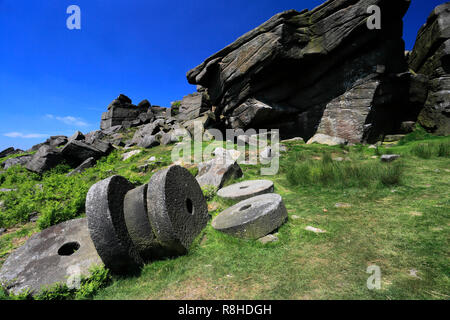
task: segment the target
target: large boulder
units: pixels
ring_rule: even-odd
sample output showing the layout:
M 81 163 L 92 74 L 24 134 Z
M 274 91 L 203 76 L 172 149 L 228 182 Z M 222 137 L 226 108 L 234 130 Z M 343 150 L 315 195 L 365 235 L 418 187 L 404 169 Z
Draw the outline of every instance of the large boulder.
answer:
M 55 167 L 63 161 L 63 157 L 60 150 L 57 149 L 48 145 L 43 145 L 33 156 L 30 161 L 27 162 L 25 167 L 29 170 L 36 173 L 42 173 Z
M 128 126 L 139 125 L 140 123 L 139 115 L 143 113 L 147 113 L 150 109 L 150 103 L 146 100 L 142 102 L 137 106 L 132 104 L 131 99 L 126 96 L 122 94 L 108 106 L 108 111 L 102 114 L 101 123 L 100 127 L 103 130 L 110 128 L 114 126 L 125 124 Z M 139 122 L 133 122 L 139 119 Z
M 415 45 L 409 59 L 410 68 L 416 73 L 425 75 L 429 78 L 428 85 L 428 93 L 424 107 L 419 116 L 419 123 L 427 129 L 438 134 L 446 135 L 450 133 L 450 26 L 450 1 L 435 8 L 419 31 Z
M 89 145 L 82 141 L 72 140 L 61 150 L 61 154 L 68 163 L 73 166 L 77 166 L 79 165 L 91 157 L 97 160 L 106 155 L 111 151 L 110 144 L 99 141 L 93 145 Z
M 187 73 L 189 83 L 199 85 L 206 89 L 212 104 L 216 106 L 215 113 L 225 126 L 233 128 L 279 128 L 283 137 L 302 136 L 306 141 L 317 133 L 338 137 L 353 142 L 378 139 L 384 132 L 391 131 L 397 124 L 397 109 L 401 107 L 402 91 L 395 88 L 402 83 L 393 75 L 406 72 L 407 67 L 402 36 L 402 18 L 410 4 L 409 0 L 388 1 L 384 0 L 338 0 L 327 2 L 311 11 L 305 10 L 301 12 L 290 10 L 278 14 L 260 26 L 244 35 L 222 50 L 208 58 L 200 65 Z M 378 5 L 382 12 L 382 28 L 378 30 L 368 30 L 367 21 L 370 15 L 367 10 L 370 5 Z

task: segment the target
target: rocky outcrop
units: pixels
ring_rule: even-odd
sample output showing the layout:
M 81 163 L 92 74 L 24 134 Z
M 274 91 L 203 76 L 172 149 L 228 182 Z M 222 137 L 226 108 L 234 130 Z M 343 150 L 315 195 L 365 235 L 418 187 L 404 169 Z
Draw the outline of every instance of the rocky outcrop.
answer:
M 105 130 L 118 125 L 122 125 L 129 128 L 131 127 L 140 125 L 144 122 L 149 122 L 154 116 L 151 110 L 151 104 L 146 100 L 145 100 L 138 104 L 138 106 L 132 104 L 132 100 L 125 95 L 121 94 L 118 98 L 113 101 L 108 107 L 108 111 L 102 114 L 101 129 Z
M 42 173 L 55 167 L 63 161 L 63 158 L 60 151 L 54 147 L 47 145 L 43 145 L 33 156 L 29 162 L 28 161 L 25 167 L 29 170 L 36 173 Z
M 22 153 L 25 151 L 18 149 L 16 149 L 12 147 L 10 147 L 0 152 L 0 158 L 6 157 L 12 155 L 20 153 Z
M 209 98 L 206 93 L 196 92 L 197 93 L 190 94 L 184 97 L 182 101 L 177 104 L 175 104 L 176 108 L 172 104 L 172 116 L 180 121 L 186 121 L 195 119 L 199 117 L 204 113 L 209 111 L 211 107 L 210 103 Z
M 415 46 L 409 58 L 409 64 L 411 69 L 421 77 L 422 81 L 427 84 L 428 92 L 426 95 L 425 104 L 419 115 L 419 123 L 427 129 L 437 134 L 450 134 L 450 1 L 435 8 L 428 18 L 426 24 L 419 30 Z M 419 96 L 423 99 L 423 93 Z
M 409 0 L 390 1 L 386 0 L 337 0 L 327 2 L 311 11 L 305 10 L 301 12 L 290 10 L 276 15 L 265 23 L 244 35 L 222 50 L 207 59 L 200 65 L 187 73 L 188 83 L 200 85 L 205 88 L 215 109 L 216 118 L 221 119 L 225 126 L 233 128 L 279 128 L 283 137 L 300 136 L 308 140 L 316 133 L 320 133 L 341 138 L 353 142 L 378 139 L 380 135 L 398 126 L 397 108 L 404 97 L 395 87 L 402 84 L 395 75 L 407 71 L 402 36 L 402 18 L 410 4 Z M 379 5 L 383 14 L 381 30 L 370 30 L 367 26 L 369 5 Z

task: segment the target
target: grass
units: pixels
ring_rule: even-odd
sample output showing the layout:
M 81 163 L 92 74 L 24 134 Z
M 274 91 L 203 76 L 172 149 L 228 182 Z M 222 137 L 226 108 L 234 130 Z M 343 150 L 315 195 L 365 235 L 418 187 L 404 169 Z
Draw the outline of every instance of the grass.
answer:
M 281 155 L 279 175 L 262 178 L 274 180 L 276 192 L 282 195 L 289 215 L 289 221 L 278 230 L 278 242 L 263 245 L 259 242 L 236 239 L 216 231 L 209 225 L 194 242 L 188 255 L 174 259 L 154 262 L 144 266 L 140 275 L 132 277 L 115 277 L 107 287 L 97 289 L 87 297 L 97 299 L 450 299 L 449 231 L 450 223 L 450 159 L 448 153 L 449 137 L 433 138 L 424 140 L 410 139 L 393 147 L 381 146 L 377 149 L 360 146 L 331 147 L 319 145 L 307 145 L 295 142 L 285 143 L 289 151 Z M 154 172 L 170 163 L 170 146 L 147 150 L 125 162 L 120 160 L 121 150 L 116 152 L 75 179 L 83 182 L 87 187 L 111 174 L 120 174 L 139 184 L 146 183 Z M 4 257 L 24 238 L 38 230 L 38 225 L 17 223 L 15 231 L 0 237 L 0 251 Z M 369 275 L 365 272 L 370 265 L 380 266 L 382 274 L 382 290 L 368 290 L 366 284 Z M 205 188 L 212 215 L 215 216 L 232 204 L 219 199 L 212 188 Z M 260 166 L 243 166 L 244 177 L 232 183 L 250 179 L 260 179 Z M 137 168 L 153 155 L 162 161 L 145 173 L 135 172 Z M 379 154 L 401 154 L 401 160 L 390 164 L 380 164 Z M 328 231 L 322 235 L 304 230 L 308 225 Z M 425 157 L 417 150 L 422 144 L 432 151 Z M 2 182 L 1 187 L 17 187 L 16 184 Z M 412 269 L 417 270 L 417 277 L 411 275 Z M 195 174 L 195 167 L 189 166 L 190 170 Z M 44 189 L 48 183 L 44 176 Z M 348 204 L 337 207 L 337 203 Z M 81 209 L 77 214 L 84 215 Z

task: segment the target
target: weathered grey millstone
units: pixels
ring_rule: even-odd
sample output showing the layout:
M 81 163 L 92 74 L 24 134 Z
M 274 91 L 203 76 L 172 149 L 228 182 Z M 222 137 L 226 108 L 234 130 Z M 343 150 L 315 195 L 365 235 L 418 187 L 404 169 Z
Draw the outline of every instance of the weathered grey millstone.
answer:
M 195 179 L 188 170 L 179 166 L 173 166 L 165 170 L 160 171 L 154 174 L 148 185 L 147 199 L 149 219 L 158 242 L 162 245 L 167 256 L 174 256 L 186 254 L 191 244 L 207 224 L 209 218 L 207 204 L 200 187 Z
M 133 242 L 141 257 L 146 261 L 153 260 L 164 256 L 162 249 L 157 240 L 154 234 L 148 217 L 147 202 L 147 193 L 148 185 L 144 185 L 128 192 L 124 199 L 124 208 L 125 220 L 128 232 Z
M 287 219 L 287 211 L 280 195 L 271 193 L 273 194 L 264 194 L 242 201 L 219 214 L 212 222 L 214 229 L 233 236 L 246 239 L 258 239 L 263 237 L 280 227 Z
M 224 199 L 236 201 L 242 201 L 262 194 L 273 193 L 274 191 L 274 182 L 267 180 L 253 180 L 251 181 L 246 181 L 228 186 L 218 191 L 218 196 Z
M 86 199 L 86 212 L 90 234 L 99 255 L 107 268 L 108 268 L 114 273 L 120 274 L 138 271 L 143 262 L 128 233 L 124 215 L 124 199 L 127 193 L 135 187 L 126 179 L 120 176 L 112 176 L 93 185 L 88 192 Z
M 95 265 L 101 265 L 102 261 L 99 256 L 90 237 L 87 224 L 87 218 L 68 221 L 49 228 L 31 237 L 26 243 L 11 254 L 3 265 L 0 274 L 0 283 L 6 287 L 12 293 L 17 294 L 25 290 L 29 289 L 31 294 L 37 294 L 44 287 L 50 286 L 56 283 L 66 283 L 69 277 L 77 274 L 85 276 L 89 275 L 89 269 Z

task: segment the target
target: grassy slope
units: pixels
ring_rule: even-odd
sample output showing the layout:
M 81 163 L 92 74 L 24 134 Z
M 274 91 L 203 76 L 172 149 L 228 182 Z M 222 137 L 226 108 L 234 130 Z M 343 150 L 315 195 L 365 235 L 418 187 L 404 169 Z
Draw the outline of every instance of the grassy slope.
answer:
M 387 152 L 403 154 L 405 172 L 400 186 L 340 187 L 315 184 L 304 186 L 292 186 L 285 177 L 296 164 L 290 155 L 300 153 L 306 159 L 321 157 L 324 151 L 333 152 L 334 156 L 348 157 L 354 162 L 378 163 L 380 159 L 373 159 L 374 150 L 357 146 L 347 150 L 337 147 L 307 146 L 296 143 L 288 143 L 289 153 L 282 156 L 280 175 L 265 178 L 275 181 L 276 191 L 282 195 L 290 216 L 289 221 L 279 229 L 279 242 L 263 245 L 256 241 L 238 240 L 217 232 L 209 225 L 194 243 L 188 255 L 176 259 L 156 262 L 146 265 L 139 277 L 115 278 L 112 284 L 98 293 L 95 299 L 448 299 L 450 295 L 449 267 L 450 161 L 449 157 L 434 157 L 423 159 L 410 154 L 410 150 L 421 142 L 413 142 L 391 148 Z M 118 152 L 100 162 L 98 166 L 75 178 L 85 188 L 112 173 L 120 174 L 137 183 L 146 183 L 153 172 L 145 174 L 136 172 L 136 168 L 152 155 L 165 158 L 158 168 L 170 163 L 170 148 L 156 147 L 125 162 L 120 161 Z M 0 259 L 23 241 L 24 237 L 36 230 L 36 226 L 28 224 L 0 237 Z M 367 277 L 366 268 L 374 263 L 382 270 L 382 290 L 369 291 L 366 286 Z M 245 177 L 239 180 L 260 178 L 259 167 L 243 166 Z M 216 198 L 210 201 L 210 206 L 218 208 L 211 214 L 216 215 L 229 205 Z M 327 230 L 326 234 L 317 235 L 304 230 L 307 225 Z M 335 203 L 349 203 L 351 208 L 336 208 Z M 410 269 L 415 269 L 420 279 L 409 275 Z M 450 142 L 450 138 L 441 138 L 442 141 Z M 14 186 L 0 184 L 0 188 Z M 42 183 L 46 191 L 45 177 Z

